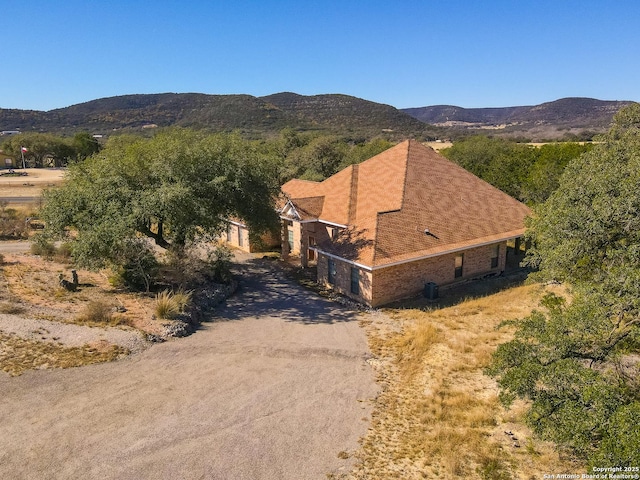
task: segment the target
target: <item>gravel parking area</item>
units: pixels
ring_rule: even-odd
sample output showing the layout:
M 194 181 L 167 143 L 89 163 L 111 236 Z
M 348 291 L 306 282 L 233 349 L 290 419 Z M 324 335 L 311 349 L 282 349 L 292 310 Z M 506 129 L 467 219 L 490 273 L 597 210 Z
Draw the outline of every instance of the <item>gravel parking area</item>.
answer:
M 88 479 L 326 479 L 328 474 L 337 477 L 351 469 L 358 439 L 367 432 L 372 400 L 378 392 L 371 369 L 366 361 L 370 356 L 364 331 L 359 327 L 357 316 L 288 282 L 263 261 L 249 262 L 241 267 L 240 291 L 221 308 L 218 315 L 192 336 L 163 343 L 116 362 L 64 370 L 30 371 L 16 378 L 0 372 L 0 426 L 0 478 L 53 479 L 83 478 Z

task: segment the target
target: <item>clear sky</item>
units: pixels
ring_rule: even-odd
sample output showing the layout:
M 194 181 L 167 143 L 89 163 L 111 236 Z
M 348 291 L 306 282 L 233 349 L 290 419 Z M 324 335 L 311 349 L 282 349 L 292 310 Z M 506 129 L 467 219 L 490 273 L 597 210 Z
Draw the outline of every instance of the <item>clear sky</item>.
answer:
M 401 108 L 441 104 L 474 107 L 533 105 L 570 96 L 640 101 L 640 0 L 344 0 L 326 1 L 304 0 L 102 0 L 0 0 L 0 18 L 2 27 L 0 108 L 48 110 L 104 97 L 134 93 L 191 92 L 215 94 L 243 93 L 258 96 L 287 91 L 305 94 L 342 93 Z

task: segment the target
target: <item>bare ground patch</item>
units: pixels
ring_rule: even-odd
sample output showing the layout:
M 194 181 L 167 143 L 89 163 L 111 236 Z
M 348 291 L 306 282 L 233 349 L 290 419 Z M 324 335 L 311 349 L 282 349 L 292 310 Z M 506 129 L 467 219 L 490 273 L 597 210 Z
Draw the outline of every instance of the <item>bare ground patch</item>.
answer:
M 116 289 L 110 285 L 105 274 L 78 269 L 79 283 L 76 291 L 68 291 L 61 287 L 58 280 L 60 274 L 70 280 L 70 266 L 60 262 L 45 260 L 41 257 L 25 254 L 5 254 L 0 276 L 0 369 L 14 375 L 21 374 L 25 369 L 65 368 L 99 362 L 110 361 L 146 347 L 145 335 L 160 335 L 168 322 L 153 319 L 153 297 L 147 295 L 127 293 Z
M 15 172 L 25 172 L 26 175 L 15 176 L 5 175 L 0 175 L 0 197 L 31 197 L 40 196 L 44 189 L 60 185 L 64 180 L 64 169 L 39 169 L 30 168 L 22 170 L 21 168 Z
M 2 267 L 2 279 L 4 286 L 0 292 L 0 309 L 17 309 L 21 315 L 53 321 L 92 326 L 116 326 L 131 327 L 149 333 L 160 333 L 163 323 L 152 321 L 153 305 L 153 296 L 129 293 L 114 288 L 109 282 L 106 273 L 78 270 L 79 284 L 76 291 L 68 291 L 60 286 L 58 279 L 61 273 L 67 280 L 71 280 L 71 266 L 57 261 L 47 261 L 38 256 L 25 254 L 5 254 L 5 263 Z M 95 317 L 87 314 L 91 305 L 101 303 L 113 309 L 114 313 L 108 320 L 103 316 Z

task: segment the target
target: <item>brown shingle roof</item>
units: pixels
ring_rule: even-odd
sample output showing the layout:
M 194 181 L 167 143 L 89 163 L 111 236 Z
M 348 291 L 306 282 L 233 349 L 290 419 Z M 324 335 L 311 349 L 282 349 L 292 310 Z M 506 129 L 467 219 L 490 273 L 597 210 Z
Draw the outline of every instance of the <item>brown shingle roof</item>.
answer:
M 319 247 L 371 267 L 380 266 L 469 247 L 520 235 L 524 232 L 523 220 L 530 212 L 528 207 L 451 162 L 431 149 L 413 140 L 402 143 L 356 166 L 350 166 L 322 182 L 292 180 L 281 188 L 296 207 L 324 221 L 350 226 L 343 241 Z M 315 197 L 311 208 L 309 197 Z M 358 242 L 354 253 L 353 242 Z M 321 203 L 317 197 L 325 197 Z

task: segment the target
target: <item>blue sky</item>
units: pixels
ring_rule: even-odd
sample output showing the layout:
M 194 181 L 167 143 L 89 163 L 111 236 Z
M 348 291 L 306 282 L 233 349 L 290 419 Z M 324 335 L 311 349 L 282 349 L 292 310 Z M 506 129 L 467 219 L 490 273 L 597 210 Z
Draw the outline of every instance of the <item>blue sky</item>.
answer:
M 633 0 L 469 0 L 307 1 L 274 0 L 174 1 L 110 0 L 0 0 L 0 16 L 3 32 L 0 89 L 0 108 L 48 110 L 104 97 L 135 93 L 192 92 L 215 94 L 243 93 L 258 96 L 285 91 L 303 94 L 342 93 L 401 108 L 441 104 L 475 107 L 532 105 L 569 96 L 580 96 L 611 100 L 640 100 L 640 2 Z

